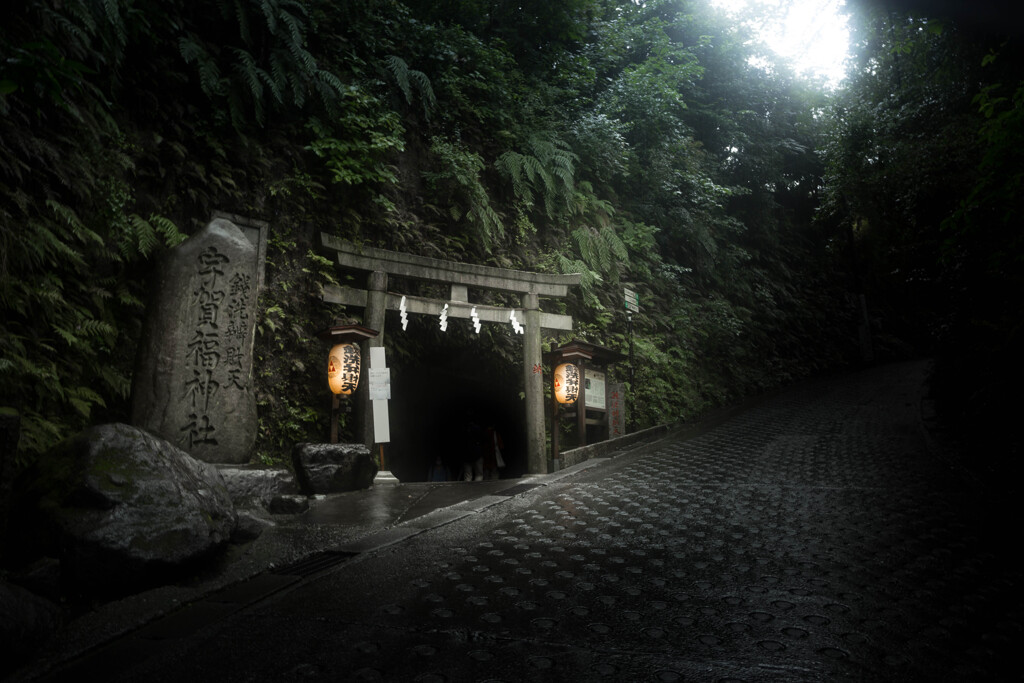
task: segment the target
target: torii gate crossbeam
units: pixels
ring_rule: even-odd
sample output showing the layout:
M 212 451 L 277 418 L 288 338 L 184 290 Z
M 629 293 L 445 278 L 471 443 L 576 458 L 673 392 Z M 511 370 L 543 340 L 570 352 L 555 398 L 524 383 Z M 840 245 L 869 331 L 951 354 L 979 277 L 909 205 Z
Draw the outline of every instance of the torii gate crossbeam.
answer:
M 565 297 L 570 286 L 579 286 L 581 274 L 566 275 L 535 273 L 453 262 L 357 245 L 326 233 L 320 233 L 323 249 L 336 253 L 337 263 L 342 267 L 370 272 L 366 290 L 329 286 L 323 288 L 323 301 L 364 308 L 364 325 L 380 331 L 378 336 L 363 343 L 369 346 L 382 346 L 384 342 L 385 309 L 398 310 L 403 295 L 387 293 L 388 276 L 393 275 L 412 279 L 450 283 L 452 292 L 449 301 L 405 296 L 407 312 L 438 316 L 447 303 L 449 317 L 468 318 L 474 307 L 481 322 L 508 322 L 512 311 L 523 325 L 524 343 L 523 373 L 526 415 L 527 464 L 529 473 L 547 473 L 541 341 L 541 329 L 572 331 L 572 316 L 543 313 L 539 307 L 539 296 Z M 468 287 L 522 294 L 522 309 L 514 309 L 472 304 L 468 301 Z M 369 442 L 371 431 L 364 421 L 364 438 Z M 367 400 L 363 391 L 359 401 Z

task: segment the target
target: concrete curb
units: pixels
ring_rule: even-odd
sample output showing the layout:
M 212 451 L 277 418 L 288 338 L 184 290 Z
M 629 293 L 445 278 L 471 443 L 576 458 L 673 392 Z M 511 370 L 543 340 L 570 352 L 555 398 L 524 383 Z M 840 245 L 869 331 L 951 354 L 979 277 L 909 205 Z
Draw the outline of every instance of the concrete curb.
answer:
M 660 439 L 669 433 L 672 425 L 664 424 L 604 441 L 561 452 L 559 457 L 556 472 L 566 469 L 589 459 L 609 457 L 609 453 L 626 448 L 643 441 Z

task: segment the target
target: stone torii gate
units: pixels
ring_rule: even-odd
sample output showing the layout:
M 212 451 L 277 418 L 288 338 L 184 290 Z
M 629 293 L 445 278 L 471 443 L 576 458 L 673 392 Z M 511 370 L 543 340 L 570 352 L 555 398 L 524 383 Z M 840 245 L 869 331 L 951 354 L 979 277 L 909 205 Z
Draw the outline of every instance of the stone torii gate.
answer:
M 539 297 L 566 297 L 570 286 L 580 285 L 581 274 L 566 275 L 535 273 L 448 261 L 356 245 L 328 233 L 321 233 L 321 244 L 324 249 L 335 253 L 337 262 L 341 267 L 370 272 L 365 290 L 328 285 L 323 288 L 324 302 L 364 308 L 364 326 L 380 331 L 378 336 L 363 342 L 371 347 L 384 345 L 385 310 L 400 310 L 404 301 L 406 313 L 431 315 L 439 318 L 444 309 L 449 318 L 474 318 L 482 322 L 519 324 L 516 330 L 524 335 L 523 375 L 525 399 L 527 462 L 529 474 L 547 473 L 547 458 L 545 446 L 545 407 L 543 397 L 543 366 L 540 330 L 573 331 L 572 316 L 546 313 L 540 310 Z M 387 292 L 389 275 L 405 278 L 451 284 L 450 300 L 405 296 Z M 505 308 L 469 303 L 469 287 L 522 294 L 522 309 Z M 372 417 L 364 411 L 364 436 L 373 433 L 367 423 Z M 361 392 L 360 401 L 366 400 L 366 392 Z

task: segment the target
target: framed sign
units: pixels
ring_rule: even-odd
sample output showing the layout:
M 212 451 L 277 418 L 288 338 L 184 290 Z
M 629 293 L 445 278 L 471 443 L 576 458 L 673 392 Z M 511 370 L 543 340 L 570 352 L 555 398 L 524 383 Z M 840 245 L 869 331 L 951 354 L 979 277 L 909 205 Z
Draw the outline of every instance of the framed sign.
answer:
M 606 409 L 605 373 L 591 368 L 585 368 L 585 407 L 602 410 Z

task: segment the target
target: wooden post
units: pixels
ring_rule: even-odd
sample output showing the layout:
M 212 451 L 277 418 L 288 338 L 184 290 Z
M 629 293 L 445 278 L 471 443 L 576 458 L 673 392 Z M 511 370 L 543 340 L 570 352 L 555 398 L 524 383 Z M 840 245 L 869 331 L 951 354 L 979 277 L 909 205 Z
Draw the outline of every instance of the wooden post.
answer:
M 524 330 L 524 351 L 523 368 L 526 420 L 526 438 L 528 473 L 533 474 L 547 474 L 547 461 L 545 445 L 545 421 L 543 397 L 543 382 L 540 313 L 538 294 L 526 292 L 523 296 Z
M 560 452 L 560 405 L 552 390 L 552 420 L 551 433 L 552 455 L 552 461 L 553 471 L 557 472 L 560 468 L 559 464 Z M 551 370 L 553 378 L 555 364 L 553 362 Z
M 330 444 L 338 444 L 339 434 L 338 424 L 340 417 L 340 396 L 332 393 L 331 406 Z
M 586 419 L 586 367 L 584 359 L 579 359 L 577 366 L 579 369 L 579 391 L 576 403 L 577 411 L 578 446 L 583 446 L 587 445 Z

